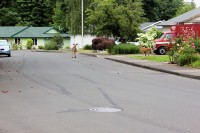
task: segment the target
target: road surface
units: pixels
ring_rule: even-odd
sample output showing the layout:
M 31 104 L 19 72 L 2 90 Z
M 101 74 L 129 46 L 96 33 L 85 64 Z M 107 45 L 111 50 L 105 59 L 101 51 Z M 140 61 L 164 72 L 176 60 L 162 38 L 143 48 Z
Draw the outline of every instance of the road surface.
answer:
M 191 79 L 135 67 L 99 58 L 96 58 L 83 55 L 78 55 L 76 59 L 71 57 L 71 53 L 50 53 L 23 51 L 12 51 L 12 57 L 0 56 L 0 133 L 200 133 L 200 84 L 199 80 Z

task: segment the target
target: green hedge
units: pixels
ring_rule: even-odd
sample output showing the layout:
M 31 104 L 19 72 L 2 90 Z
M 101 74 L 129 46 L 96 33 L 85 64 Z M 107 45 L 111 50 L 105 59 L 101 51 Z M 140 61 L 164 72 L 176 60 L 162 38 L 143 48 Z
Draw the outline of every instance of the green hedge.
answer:
M 86 45 L 82 48 L 85 50 L 92 50 L 92 46 L 90 45 Z
M 58 50 L 59 48 L 54 42 L 50 42 L 48 43 L 44 46 L 44 50 Z
M 131 44 L 118 44 L 120 45 L 115 45 L 115 46 L 109 49 L 108 48 L 108 53 L 111 54 L 139 54 L 140 52 L 139 46 L 138 46 Z

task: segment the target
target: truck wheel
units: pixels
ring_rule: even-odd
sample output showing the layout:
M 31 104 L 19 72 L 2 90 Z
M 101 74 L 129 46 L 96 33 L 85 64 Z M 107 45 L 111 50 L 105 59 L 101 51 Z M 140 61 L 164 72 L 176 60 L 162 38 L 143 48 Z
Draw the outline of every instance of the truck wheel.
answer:
M 160 47 L 158 50 L 158 54 L 163 55 L 167 54 L 166 53 L 166 49 L 164 47 Z

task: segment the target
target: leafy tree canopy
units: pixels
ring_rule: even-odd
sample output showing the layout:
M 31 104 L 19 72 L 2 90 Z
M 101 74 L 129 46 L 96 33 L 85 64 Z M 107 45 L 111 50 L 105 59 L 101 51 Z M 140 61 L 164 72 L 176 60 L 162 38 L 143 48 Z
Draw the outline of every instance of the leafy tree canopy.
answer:
M 178 16 L 182 14 L 191 10 L 195 9 L 196 5 L 193 3 L 191 4 L 185 3 L 183 6 L 179 7 L 176 13 L 176 16 Z
M 94 0 L 94 2 L 92 3 L 90 8 L 86 11 L 87 15 L 86 22 L 89 29 L 93 34 L 101 36 L 105 36 L 124 37 L 129 37 L 129 38 L 133 39 L 138 35 L 136 35 L 139 30 L 139 25 L 144 19 L 142 16 L 144 15 L 142 7 L 142 4 L 140 0 L 135 0 L 135 3 L 130 0 L 124 0 L 122 4 L 118 3 L 114 0 Z

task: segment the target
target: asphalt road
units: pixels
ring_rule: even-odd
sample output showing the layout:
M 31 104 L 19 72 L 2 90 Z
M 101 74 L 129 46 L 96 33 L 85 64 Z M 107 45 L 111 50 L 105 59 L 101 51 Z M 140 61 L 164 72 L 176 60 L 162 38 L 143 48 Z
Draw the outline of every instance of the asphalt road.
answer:
M 78 54 L 78 58 L 72 59 L 70 53 L 49 53 L 22 51 L 13 51 L 11 58 L 0 56 L 0 133 L 200 133 L 200 84 L 199 80 L 185 78 L 168 74 L 144 69 L 114 62 L 107 60 Z M 89 110 L 100 111 L 114 111 L 111 109 L 119 109 L 118 112 L 94 112 Z

